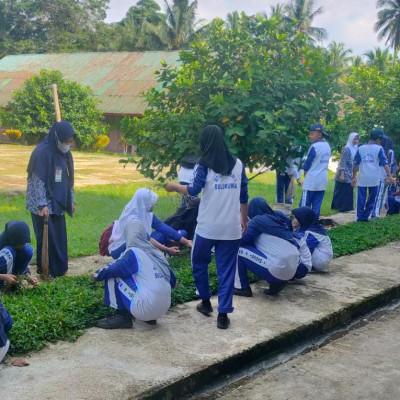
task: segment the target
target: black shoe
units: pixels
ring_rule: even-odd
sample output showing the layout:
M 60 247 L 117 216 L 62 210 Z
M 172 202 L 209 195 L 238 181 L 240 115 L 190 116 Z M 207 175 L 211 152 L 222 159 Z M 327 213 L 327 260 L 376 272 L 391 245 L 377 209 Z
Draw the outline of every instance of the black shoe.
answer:
M 197 310 L 198 311 L 203 314 L 209 316 L 210 313 L 213 312 L 213 308 L 212 308 L 210 300 L 202 300 L 201 303 L 198 304 L 196 308 Z
M 228 328 L 230 323 L 230 319 L 228 317 L 226 313 L 219 313 L 217 319 L 217 327 L 220 329 L 226 329 Z
M 105 318 L 98 321 L 97 320 L 96 326 L 103 329 L 125 329 L 132 328 L 133 323 L 132 322 L 132 315 L 127 315 L 115 314 Z
M 156 325 L 157 324 L 157 320 L 149 320 L 147 321 L 143 321 L 147 324 L 152 325 Z
M 246 297 L 252 297 L 252 291 L 251 287 L 243 289 L 235 288 L 234 289 L 234 295 Z
M 263 292 L 266 295 L 273 296 L 278 294 L 287 284 L 286 282 L 282 283 L 271 283 L 268 289 L 264 289 Z

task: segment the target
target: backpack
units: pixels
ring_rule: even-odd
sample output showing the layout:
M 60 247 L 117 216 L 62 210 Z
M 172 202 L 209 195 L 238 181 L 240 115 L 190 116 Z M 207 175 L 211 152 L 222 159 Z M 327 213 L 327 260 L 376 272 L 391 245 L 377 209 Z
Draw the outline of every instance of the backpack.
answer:
M 114 222 L 112 222 L 102 233 L 100 237 L 99 244 L 99 251 L 100 255 L 105 256 L 110 256 L 108 249 L 109 243 L 110 238 L 113 230 Z

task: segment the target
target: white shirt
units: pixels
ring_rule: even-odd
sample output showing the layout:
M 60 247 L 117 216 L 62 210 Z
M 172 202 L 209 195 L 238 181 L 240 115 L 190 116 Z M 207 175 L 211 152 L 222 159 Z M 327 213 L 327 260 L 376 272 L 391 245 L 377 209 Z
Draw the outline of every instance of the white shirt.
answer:
M 364 187 L 371 187 L 378 186 L 381 178 L 380 165 L 386 165 L 387 161 L 383 149 L 380 145 L 373 143 L 369 143 L 359 147 L 358 151 L 355 157 L 355 164 L 359 166 L 359 173 L 357 181 L 357 186 Z
M 267 258 L 268 264 L 267 266 L 270 273 L 275 277 L 282 280 L 288 280 L 292 279 L 297 270 L 299 262 L 299 252 L 296 246 L 281 238 L 263 233 L 258 236 L 254 242 L 255 247 L 263 253 Z
M 205 238 L 217 240 L 237 240 L 242 237 L 241 226 L 240 197 L 243 164 L 238 158 L 230 176 L 224 176 L 209 169 L 207 171 L 206 183 L 202 190 L 202 194 L 197 221 L 196 233 Z
M 329 144 L 325 141 L 321 140 L 313 143 L 309 150 L 306 162 L 303 169 L 307 171 L 303 184 L 303 190 L 317 191 L 321 191 L 326 190 L 327 183 L 328 179 L 328 174 L 327 174 L 330 156 L 331 156 L 331 150 Z

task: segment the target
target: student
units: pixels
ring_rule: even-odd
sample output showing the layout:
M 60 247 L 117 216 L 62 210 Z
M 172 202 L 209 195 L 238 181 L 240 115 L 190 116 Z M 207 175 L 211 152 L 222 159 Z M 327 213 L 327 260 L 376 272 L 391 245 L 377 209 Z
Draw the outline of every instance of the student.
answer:
M 192 240 L 194 236 L 195 229 L 197 224 L 197 220 L 198 212 L 200 204 L 200 198 L 190 196 L 186 196 L 185 205 L 178 208 L 175 213 L 171 215 L 164 220 L 164 223 L 171 227 L 179 232 L 183 231 L 188 240 Z M 159 231 L 153 232 L 152 237 L 162 244 L 166 244 L 167 238 Z
M 293 230 L 301 235 L 305 238 L 308 247 L 312 256 L 312 269 L 320 271 L 325 270 L 330 264 L 333 257 L 333 251 L 331 242 L 325 229 L 318 222 L 318 217 L 316 213 L 308 207 L 301 207 L 291 211 L 294 216 L 292 222 Z
M 384 132 L 380 129 L 374 129 L 370 135 L 370 139 L 368 143 L 359 147 L 355 157 L 354 162 L 352 185 L 357 187 L 357 221 L 368 222 L 369 217 L 373 209 L 378 189 L 380 177 L 380 166 L 383 167 L 387 175 L 387 181 L 395 182 L 392 177 L 390 171 L 384 151 L 380 144 Z M 357 176 L 358 170 L 360 175 Z M 367 197 L 368 190 L 368 199 Z
M 12 326 L 12 321 L 10 315 L 7 310 L 2 303 L 0 297 L 0 363 L 1 363 L 8 351 L 10 344 L 10 343 L 7 337 L 7 334 L 10 330 Z
M 299 171 L 300 157 L 293 160 L 290 156 L 286 160 L 286 167 L 284 171 L 276 171 L 276 202 L 278 203 L 293 204 L 293 199 L 295 190 L 290 190 L 293 184 L 293 179 L 295 179 L 299 185 L 302 172 Z
M 373 209 L 371 214 L 371 218 L 378 218 L 380 217 L 383 206 L 387 201 L 387 197 L 389 185 L 387 184 L 387 180 L 388 176 L 383 166 L 380 166 L 379 171 L 380 178 L 378 186 L 377 193 L 375 200 Z M 387 159 L 390 172 L 392 177 L 395 168 L 396 162 L 396 158 L 394 152 L 392 148 L 393 146 L 392 141 L 389 136 L 383 135 L 380 143 L 383 149 Z
M 354 163 L 354 158 L 358 150 L 359 134 L 353 131 L 349 136 L 346 146 L 344 148 L 340 157 L 340 161 L 338 167 L 335 177 L 335 184 L 333 198 L 331 206 L 331 209 L 337 210 L 341 212 L 346 212 L 354 209 L 354 189 L 351 183 L 352 182 L 352 178 Z
M 109 245 L 108 250 L 111 257 L 117 259 L 126 249 L 125 239 L 123 233 L 126 224 L 134 217 L 140 220 L 143 224 L 147 233 L 150 242 L 160 250 L 172 256 L 179 254 L 179 248 L 175 246 L 168 247 L 157 241 L 157 236 L 165 238 L 165 242 L 170 241 L 171 239 L 188 247 L 192 247 L 192 242 L 184 237 L 185 232 L 179 232 L 173 229 L 161 221 L 153 212 L 154 206 L 158 198 L 157 194 L 148 189 L 142 188 L 137 190 L 131 200 L 124 208 L 119 219 L 115 221 L 109 241 Z M 152 235 L 152 228 L 160 233 L 160 235 Z
M 392 185 L 389 189 L 390 192 L 388 196 L 388 210 L 387 215 L 392 215 L 399 214 L 400 212 L 400 176 L 398 176 L 397 179 L 397 183 L 396 185 Z
M 181 166 L 177 174 L 178 180 L 181 185 L 187 185 L 191 183 L 193 179 L 194 172 L 194 168 L 197 162 L 198 157 L 194 154 L 190 154 L 185 156 L 184 156 L 180 162 Z M 198 196 L 182 195 L 182 199 L 179 208 L 186 208 L 186 206 L 192 202 L 194 198 Z
M 247 273 L 248 270 L 265 280 L 270 284 L 269 289 L 264 289 L 263 293 L 267 295 L 277 295 L 286 285 L 288 280 L 293 278 L 297 270 L 299 263 L 299 253 L 297 245 L 288 226 L 287 219 L 282 213 L 274 212 L 263 197 L 255 197 L 250 201 L 248 211 L 250 219 L 248 226 L 248 230 L 241 240 L 239 251 L 239 255 L 237 271 L 235 278 L 235 284 L 234 295 L 250 297 L 252 294 Z
M 72 216 L 76 210 L 74 195 L 74 171 L 73 160 L 70 148 L 74 141 L 76 134 L 71 124 L 67 121 L 55 122 L 46 137 L 36 147 L 31 155 L 27 169 L 28 177 L 26 200 L 26 207 L 30 211 L 37 243 L 37 263 L 38 273 L 41 273 L 41 265 L 44 219 L 48 218 L 48 253 L 50 273 L 53 277 L 65 275 L 68 269 L 68 252 L 65 213 Z
M 171 301 L 171 287 L 175 287 L 176 279 L 163 254 L 148 241 L 148 235 L 142 222 L 137 219 L 132 218 L 124 227 L 124 236 L 127 248 L 121 257 L 95 272 L 90 273 L 90 277 L 97 281 L 105 281 L 104 304 L 116 309 L 116 314 L 98 321 L 97 326 L 104 329 L 132 328 L 132 316 L 137 319 L 148 323 L 153 324 L 168 311 Z
M 330 137 L 324 130 L 322 125 L 316 123 L 309 127 L 309 139 L 312 144 L 308 152 L 307 159 L 303 166 L 304 172 L 304 177 L 302 197 L 299 206 L 307 206 L 312 208 L 319 218 L 320 210 L 326 189 L 328 177 L 327 173 L 329 161 L 331 154 L 331 150 L 329 144 L 322 137 Z
M 208 316 L 213 310 L 210 300 L 211 296 L 208 275 L 208 266 L 211 260 L 211 250 L 215 245 L 215 260 L 217 268 L 218 282 L 218 308 L 217 327 L 221 329 L 228 328 L 230 321 L 227 314 L 233 312 L 232 301 L 235 275 L 240 239 L 247 228 L 247 207 L 248 195 L 245 168 L 241 161 L 232 156 L 225 142 L 223 131 L 217 125 L 209 125 L 202 131 L 200 139 L 201 156 L 195 168 L 193 183 L 187 186 L 169 182 L 165 187 L 168 192 L 176 191 L 183 194 L 197 195 L 202 191 L 201 199 L 192 251 L 192 265 L 194 279 L 198 294 L 202 301 L 197 306 L 197 311 Z
M 31 241 L 30 236 L 30 230 L 28 225 L 23 221 L 9 221 L 5 226 L 4 230 L 0 235 L 0 288 L 5 282 L 11 285 L 17 285 L 19 282 L 16 275 L 24 274 L 28 282 L 34 286 L 38 285 L 37 279 L 31 276 L 29 265 L 32 259 L 34 251 L 28 243 Z
M 296 232 L 292 232 L 293 238 L 297 244 L 298 249 L 299 253 L 299 263 L 295 274 L 293 279 L 303 279 L 312 269 L 312 255 L 305 239 L 302 234 Z

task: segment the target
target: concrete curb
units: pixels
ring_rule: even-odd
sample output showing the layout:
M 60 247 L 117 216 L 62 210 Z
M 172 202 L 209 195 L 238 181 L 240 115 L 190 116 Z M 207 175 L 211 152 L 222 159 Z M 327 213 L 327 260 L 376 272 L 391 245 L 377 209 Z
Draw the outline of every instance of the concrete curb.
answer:
M 302 341 L 327 332 L 346 324 L 359 317 L 400 297 L 400 285 L 395 286 L 363 300 L 355 304 L 351 304 L 341 310 L 325 316 L 321 319 L 286 332 L 272 339 L 257 344 L 249 349 L 210 366 L 189 376 L 160 388 L 156 388 L 142 394 L 139 398 L 148 400 L 169 399 L 176 399 L 183 398 L 197 391 L 204 385 L 209 385 L 218 380 L 243 368 L 244 365 L 248 365 L 277 354 L 285 349 L 289 346 L 297 344 Z

